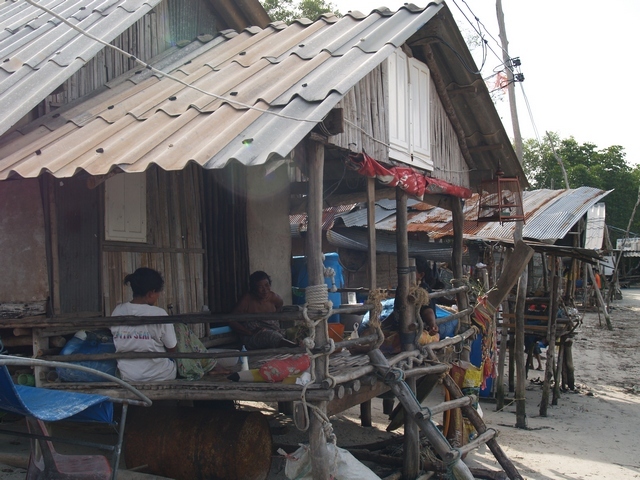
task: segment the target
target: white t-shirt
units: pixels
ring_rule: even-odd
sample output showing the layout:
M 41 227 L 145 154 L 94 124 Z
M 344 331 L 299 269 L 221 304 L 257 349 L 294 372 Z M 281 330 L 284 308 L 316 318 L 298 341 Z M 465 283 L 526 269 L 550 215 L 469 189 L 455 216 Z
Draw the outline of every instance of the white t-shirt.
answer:
M 176 347 L 177 341 L 173 324 L 151 324 L 147 325 L 111 326 L 116 352 L 165 352 L 167 348 Z M 165 358 L 155 359 L 118 359 L 118 368 L 123 379 L 129 381 L 159 381 L 176 379 L 176 364 L 171 359 Z M 144 304 L 125 303 L 117 305 L 111 316 L 167 316 L 166 311 L 161 308 Z

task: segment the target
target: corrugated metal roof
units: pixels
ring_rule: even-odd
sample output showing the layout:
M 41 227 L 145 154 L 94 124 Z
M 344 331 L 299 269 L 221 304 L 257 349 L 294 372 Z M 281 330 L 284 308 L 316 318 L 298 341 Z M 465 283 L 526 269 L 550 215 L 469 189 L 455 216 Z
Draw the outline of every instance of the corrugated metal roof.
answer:
M 523 198 L 526 223 L 523 228 L 523 237 L 543 242 L 553 242 L 565 236 L 587 211 L 590 207 L 611 192 L 589 187 L 580 187 L 576 189 L 562 190 L 539 190 L 523 192 Z M 515 222 L 508 222 L 501 225 L 497 222 L 477 224 L 478 194 L 474 194 L 471 199 L 466 200 L 463 210 L 464 218 L 464 237 L 468 239 L 477 239 L 501 241 L 511 241 L 513 237 Z M 437 239 L 454 235 L 450 211 L 440 208 L 434 208 L 427 211 L 409 211 L 408 216 L 408 232 L 427 232 L 431 238 Z M 376 229 L 395 231 L 396 226 L 395 214 L 376 225 Z
M 314 23 L 301 20 L 290 25 L 272 24 L 264 30 L 256 27 L 237 34 L 229 32 L 209 43 L 195 46 L 186 55 L 176 51 L 174 65 L 164 65 L 172 74 L 204 90 L 291 118 L 267 114 L 201 93 L 166 77 L 160 78 L 147 72 L 130 73 L 113 81 L 102 91 L 85 102 L 63 108 L 29 125 L 0 146 L 0 180 L 15 176 L 34 177 L 47 170 L 57 177 L 69 177 L 82 170 L 92 175 L 101 175 L 117 168 L 127 172 L 144 171 L 152 162 L 166 170 L 180 170 L 189 162 L 195 162 L 207 168 L 221 168 L 233 159 L 245 165 L 262 164 L 272 158 L 285 157 L 354 85 L 435 15 L 442 5 L 431 2 L 425 9 L 407 5 L 394 13 L 387 9 L 376 10 L 367 17 L 354 12 L 340 19 L 329 13 Z
M 3 114 L 0 118 L 0 135 L 6 132 L 30 111 L 97 54 L 104 46 L 97 41 L 81 34 L 47 12 L 22 0 L 6 0 L 0 4 L 0 105 Z M 38 3 L 104 42 L 111 42 L 159 4 L 161 0 L 40 0 Z M 206 2 L 202 5 L 191 2 L 175 2 L 172 6 L 175 16 L 166 20 L 194 24 L 194 19 L 189 17 L 197 14 L 199 8 L 212 8 L 217 16 L 216 24 L 219 29 L 228 28 L 242 29 L 250 25 L 266 26 L 271 21 L 258 0 L 237 0 L 228 2 Z
M 53 16 L 24 1 L 10 0 L 0 7 L 0 102 L 2 113 L 0 120 L 0 134 L 6 132 L 41 101 L 98 53 L 104 47 L 99 42 L 83 35 Z M 110 42 L 156 6 L 162 0 L 78 0 L 74 1 L 54 0 L 41 0 L 41 4 L 96 37 L 106 42 Z
M 353 209 L 358 204 L 349 204 L 347 205 L 343 205 L 325 208 L 322 213 L 322 230 L 325 231 L 333 227 L 335 221 L 340 215 Z M 289 215 L 290 223 L 290 227 L 292 235 L 297 236 L 302 232 L 307 230 L 307 218 L 308 216 L 305 212 L 300 214 L 295 214 Z

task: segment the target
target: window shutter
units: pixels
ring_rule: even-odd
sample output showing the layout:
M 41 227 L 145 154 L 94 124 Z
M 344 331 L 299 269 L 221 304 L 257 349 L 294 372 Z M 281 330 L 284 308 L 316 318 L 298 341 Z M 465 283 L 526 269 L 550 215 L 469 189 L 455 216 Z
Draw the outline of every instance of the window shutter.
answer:
M 146 211 L 146 173 L 135 173 L 133 174 L 118 174 L 108 179 L 105 183 L 105 239 L 115 241 L 140 242 L 144 244 L 147 240 Z
M 408 107 L 409 103 L 408 78 L 408 67 L 407 56 L 399 49 L 397 49 L 389 58 L 389 104 L 390 150 L 389 154 L 391 158 L 404 162 L 410 162 L 410 158 L 409 154 L 410 148 L 409 113 Z
M 410 109 L 410 128 L 411 136 L 410 140 L 414 163 L 418 166 L 429 170 L 433 170 L 433 164 L 430 157 L 430 97 L 429 93 L 430 81 L 430 74 L 427 66 L 421 62 L 414 59 L 409 59 L 409 69 L 410 97 L 409 101 Z

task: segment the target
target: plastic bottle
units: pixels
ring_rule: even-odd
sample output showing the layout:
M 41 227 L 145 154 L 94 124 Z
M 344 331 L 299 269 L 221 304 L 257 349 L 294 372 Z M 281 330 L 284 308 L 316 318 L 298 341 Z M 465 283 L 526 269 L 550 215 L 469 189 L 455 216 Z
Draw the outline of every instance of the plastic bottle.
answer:
M 245 371 L 249 370 L 249 367 L 248 358 L 246 355 L 240 357 L 241 361 L 241 371 Z M 241 352 L 245 352 L 247 351 L 244 345 L 243 344 L 241 351 Z

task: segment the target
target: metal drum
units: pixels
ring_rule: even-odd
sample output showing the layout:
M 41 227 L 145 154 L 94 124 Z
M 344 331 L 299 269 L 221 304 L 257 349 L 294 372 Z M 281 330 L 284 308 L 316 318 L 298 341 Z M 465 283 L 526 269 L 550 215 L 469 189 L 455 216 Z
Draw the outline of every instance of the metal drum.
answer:
M 153 407 L 147 408 L 132 408 L 127 418 L 124 452 L 125 461 L 128 468 L 147 465 L 144 471 L 178 480 L 214 479 L 219 480 L 263 480 L 267 478 L 271 464 L 272 440 L 267 418 L 258 412 L 246 412 L 183 407 Z

